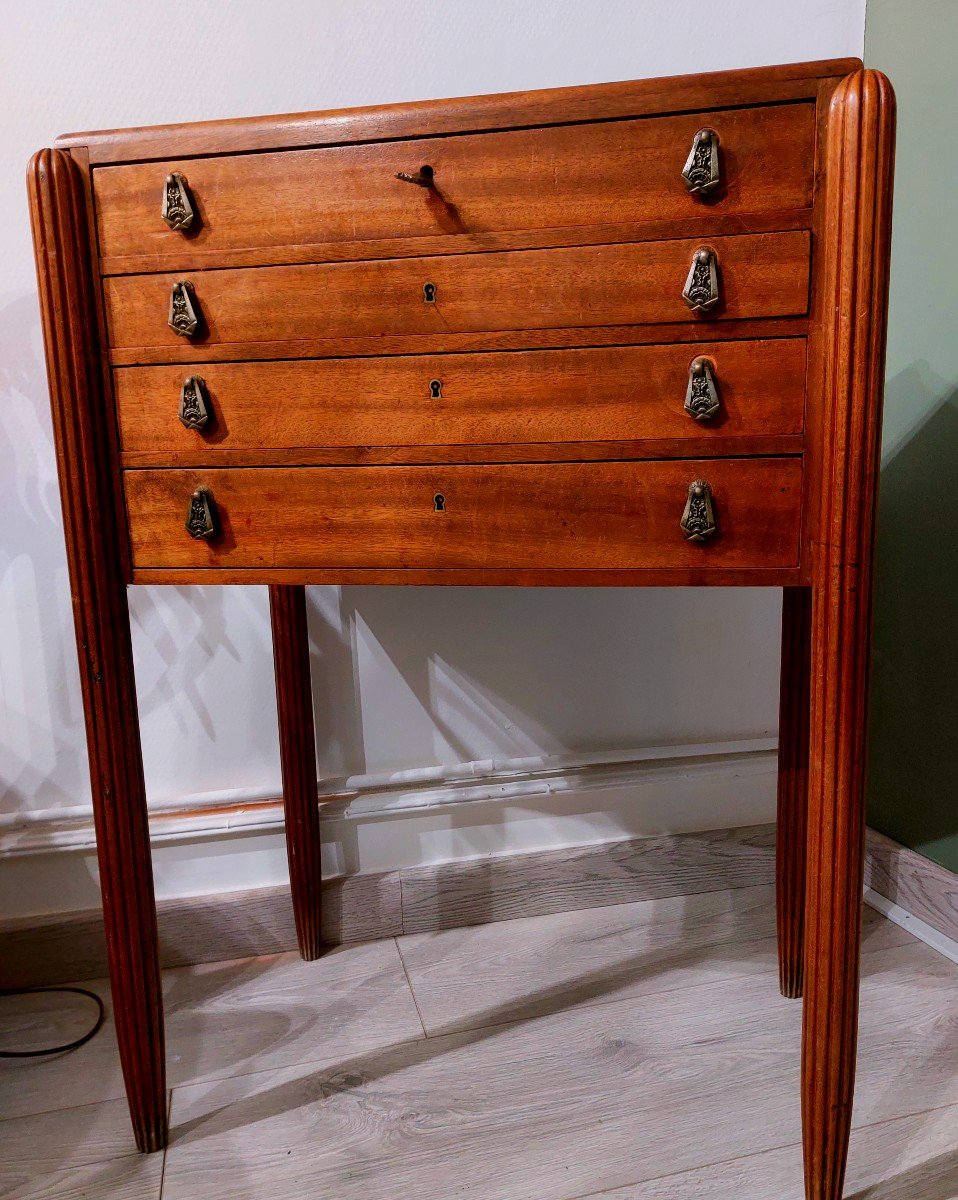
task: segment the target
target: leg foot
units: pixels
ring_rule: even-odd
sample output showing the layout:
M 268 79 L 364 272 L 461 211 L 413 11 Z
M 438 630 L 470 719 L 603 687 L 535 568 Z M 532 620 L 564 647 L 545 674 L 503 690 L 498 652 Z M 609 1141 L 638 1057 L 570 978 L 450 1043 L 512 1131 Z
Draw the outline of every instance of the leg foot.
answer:
M 784 590 L 783 607 L 777 819 L 776 892 L 780 989 L 786 997 L 797 998 L 802 995 L 803 981 L 806 862 L 808 754 L 811 594 L 809 588 L 792 587 Z
M 321 950 L 321 868 L 316 756 L 305 593 L 305 587 L 273 585 L 269 590 L 274 656 L 287 846 L 294 914 L 300 953 L 308 961 L 319 957 Z
M 94 313 L 96 309 L 87 251 L 86 200 L 79 168 L 66 151 L 42 150 L 31 161 L 28 179 L 46 352 L 89 759 L 114 1020 L 122 1070 L 137 1146 L 144 1151 L 160 1150 L 167 1142 L 167 1101 L 164 1060 L 164 1033 L 151 857 L 122 548 L 126 534 L 117 527 L 107 429 L 113 419 L 103 396 Z
M 856 1064 L 865 819 L 864 788 L 874 524 L 879 460 L 881 397 L 889 251 L 894 117 L 894 98 L 887 80 L 875 70 L 859 70 L 840 81 L 829 102 L 825 158 L 824 247 L 822 311 L 828 314 L 821 335 L 821 483 L 811 555 L 812 590 L 811 687 L 805 954 L 802 1066 L 802 1099 L 806 1200 L 841 1200 L 850 1135 Z

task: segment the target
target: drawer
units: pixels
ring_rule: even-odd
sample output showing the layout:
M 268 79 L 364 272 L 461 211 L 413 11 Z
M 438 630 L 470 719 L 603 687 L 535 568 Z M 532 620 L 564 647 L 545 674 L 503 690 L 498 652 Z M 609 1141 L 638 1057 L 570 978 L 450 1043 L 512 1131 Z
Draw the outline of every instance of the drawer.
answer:
M 802 466 L 800 458 L 432 466 L 257 468 L 250 469 L 126 471 L 124 478 L 134 568 L 540 568 L 760 568 L 796 566 L 798 559 Z M 688 542 L 680 526 L 691 482 L 705 479 L 712 489 L 717 532 L 706 542 Z M 194 490 L 208 488 L 221 532 L 210 542 L 193 539 L 184 528 Z
M 810 206 L 814 157 L 814 105 L 795 104 L 405 141 L 105 167 L 93 171 L 100 255 L 109 259 L 148 254 L 174 268 L 222 252 L 429 236 L 539 230 L 703 216 L 714 210 L 730 216 Z M 721 185 L 706 201 L 690 194 L 681 175 L 696 131 L 707 126 L 719 135 Z M 166 177 L 175 172 L 186 180 L 195 216 L 188 232 L 169 229 L 160 215 Z M 397 172 L 415 174 L 425 164 L 433 169 L 434 188 L 417 186 L 396 179 Z
M 160 347 L 173 359 L 197 358 L 196 346 L 237 343 L 236 357 L 242 357 L 244 343 L 398 334 L 439 334 L 696 321 L 681 295 L 695 254 L 706 243 L 686 239 L 654 242 L 346 263 L 212 270 L 189 277 L 200 322 L 196 334 L 187 340 L 167 325 L 172 290 L 183 277 L 169 274 L 117 276 L 103 281 L 111 347 L 129 349 Z M 720 302 L 705 319 L 793 316 L 807 312 L 810 235 L 802 230 L 783 233 L 712 238 L 707 244 L 717 255 Z
M 221 451 L 290 450 L 313 447 L 407 447 L 603 441 L 718 439 L 801 434 L 803 426 L 805 371 L 804 339 L 767 340 L 396 357 L 208 363 L 187 370 L 181 365 L 117 368 L 113 376 L 122 450 L 140 466 L 212 462 Z M 710 374 L 695 389 L 713 387 L 718 409 L 708 420 L 696 419 L 685 409 L 692 363 L 703 359 Z M 187 427 L 177 418 L 184 383 L 199 375 L 208 417 L 201 428 Z

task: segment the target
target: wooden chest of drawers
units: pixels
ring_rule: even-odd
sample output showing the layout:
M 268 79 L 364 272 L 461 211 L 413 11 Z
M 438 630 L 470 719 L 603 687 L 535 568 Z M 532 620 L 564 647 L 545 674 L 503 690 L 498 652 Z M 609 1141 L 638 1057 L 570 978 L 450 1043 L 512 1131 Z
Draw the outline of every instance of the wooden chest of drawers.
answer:
M 319 838 L 303 588 L 306 583 L 761 584 L 785 587 L 779 913 L 783 990 L 806 994 L 805 1109 L 809 1200 L 837 1200 L 849 1136 L 861 864 L 861 748 L 890 210 L 893 98 L 884 77 L 844 61 L 335 113 L 74 135 L 33 159 L 30 181 L 68 544 L 76 605 L 121 1051 L 139 1145 L 151 1149 L 165 1142 L 161 1028 L 147 831 L 124 592 L 126 583 L 263 583 L 270 584 L 294 907 L 303 955 L 319 954 Z

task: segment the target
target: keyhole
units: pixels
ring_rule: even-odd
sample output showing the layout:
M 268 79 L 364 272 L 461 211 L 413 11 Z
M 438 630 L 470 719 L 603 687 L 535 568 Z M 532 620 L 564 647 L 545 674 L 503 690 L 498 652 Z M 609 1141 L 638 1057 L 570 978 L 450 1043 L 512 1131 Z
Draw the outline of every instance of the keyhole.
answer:
M 433 282 L 428 282 L 423 285 L 423 298 L 426 303 L 434 303 L 436 299 L 437 287 Z
M 438 399 L 442 398 L 442 383 L 439 379 L 434 379 L 429 382 L 430 394 L 430 398 L 434 399 Z
M 435 512 L 445 512 L 445 498 L 443 494 L 437 493 L 434 497 Z

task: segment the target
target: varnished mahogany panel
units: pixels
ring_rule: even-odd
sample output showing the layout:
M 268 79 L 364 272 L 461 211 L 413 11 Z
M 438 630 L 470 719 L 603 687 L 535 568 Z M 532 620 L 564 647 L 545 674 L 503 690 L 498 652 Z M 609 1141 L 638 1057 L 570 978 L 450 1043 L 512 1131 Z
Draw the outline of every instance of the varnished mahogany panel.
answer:
M 683 454 L 683 444 L 800 435 L 803 425 L 805 381 L 805 342 L 799 338 L 760 341 L 619 347 L 503 353 L 231 363 L 122 368 L 113 373 L 124 461 L 129 465 L 216 464 L 223 452 L 321 447 L 450 447 L 454 446 L 675 439 L 674 454 Z M 696 421 L 684 409 L 691 362 L 701 356 L 711 361 L 721 408 L 710 421 Z M 189 373 L 204 379 L 212 417 L 202 431 L 185 428 L 176 417 L 181 386 Z
M 114 500 L 119 484 L 111 459 L 94 318 L 95 296 L 88 250 L 86 200 L 78 167 L 66 152 L 42 150 L 32 158 L 27 176 L 69 575 L 85 721 L 107 952 L 111 975 L 113 1024 L 137 1146 L 146 1152 L 162 1148 L 167 1138 L 164 1019 L 146 799 L 128 610 Z
M 309 446 L 275 449 L 218 450 L 197 455 L 129 453 L 120 456 L 124 469 L 200 466 L 220 467 L 387 465 L 574 462 L 579 461 L 611 461 L 629 459 L 758 456 L 764 457 L 803 454 L 805 441 L 801 434 L 763 436 L 633 440 L 378 446 Z
M 721 568 L 704 566 L 677 568 L 598 569 L 525 568 L 465 569 L 307 568 L 138 568 L 131 573 L 131 583 L 147 585 L 229 584 L 234 585 L 399 586 L 559 587 L 663 587 L 700 586 L 743 587 L 788 587 L 799 583 L 799 569 L 795 567 L 753 568 Z
M 134 567 L 206 567 L 552 568 L 630 568 L 787 567 L 797 564 L 802 468 L 800 458 L 591 463 L 237 469 L 130 471 L 124 473 Z M 687 542 L 679 524 L 692 480 L 707 479 L 713 492 L 719 532 L 706 543 Z M 190 494 L 199 487 L 212 490 L 222 531 L 211 543 L 192 539 L 184 528 Z
M 470 332 L 436 332 L 425 334 L 368 334 L 358 337 L 288 339 L 243 343 L 241 353 L 235 343 L 190 342 L 179 347 L 177 362 L 194 363 L 337 357 L 372 357 L 388 355 L 455 353 L 643 344 L 680 343 L 807 336 L 810 321 L 804 316 L 714 321 L 679 321 L 662 324 L 568 327 Z M 166 345 L 147 347 L 126 347 L 105 351 L 105 356 L 113 366 L 168 364 L 172 358 Z
M 93 172 L 100 254 L 117 270 L 129 256 L 152 254 L 157 269 L 180 269 L 218 263 L 220 253 L 249 249 L 317 246 L 317 259 L 327 256 L 321 246 L 378 239 L 413 239 L 446 234 L 480 235 L 508 231 L 571 229 L 605 223 L 725 217 L 811 206 L 815 105 L 805 103 L 580 125 L 248 155 L 190 159 L 103 168 Z M 704 200 L 689 193 L 680 175 L 696 131 L 705 125 L 715 129 L 720 138 L 722 187 Z M 166 176 L 174 171 L 186 177 L 196 215 L 188 234 L 167 228 L 160 215 L 160 198 Z M 433 170 L 434 187 L 416 186 L 397 178 L 397 172 L 416 173 L 424 163 Z
M 786 233 L 383 261 L 209 271 L 191 277 L 204 326 L 189 342 L 167 326 L 171 288 L 181 277 L 169 274 L 111 277 L 103 281 L 110 344 L 115 347 L 163 347 L 173 362 L 184 356 L 183 345 L 236 344 L 236 357 L 243 357 L 243 342 L 387 334 L 417 334 L 696 321 L 681 295 L 693 255 L 701 245 L 710 245 L 719 256 L 722 303 L 709 314 L 709 320 L 800 315 L 807 310 L 810 237 L 804 231 Z M 427 283 L 435 288 L 435 302 L 424 300 Z
M 364 260 L 533 249 L 579 245 L 591 245 L 697 237 L 705 231 L 711 236 L 808 229 L 814 212 L 807 207 L 769 210 L 752 213 L 729 213 L 720 207 L 702 204 L 686 217 L 662 217 L 634 222 L 611 222 L 474 233 L 440 233 L 418 237 L 393 237 L 334 242 L 292 243 L 263 247 L 256 246 L 193 256 L 186 245 L 183 259 L 174 259 L 161 250 L 129 255 L 102 257 L 99 261 L 101 275 L 144 274 L 171 270 L 178 263 L 178 270 L 188 270 Z M 601 212 L 592 214 L 600 222 Z
M 56 139 L 59 147 L 84 147 L 92 164 L 275 149 L 281 147 L 330 145 L 499 129 L 582 122 L 815 98 L 819 80 L 840 77 L 861 67 L 861 59 L 845 58 L 667 77 L 360 108 L 68 134 Z
M 776 901 L 780 989 L 786 997 L 797 998 L 802 995 L 804 972 L 804 919 L 805 901 L 810 698 L 809 691 L 811 590 L 804 587 L 785 589 L 783 597 L 777 797 Z
M 298 946 L 303 960 L 312 961 L 321 954 L 322 874 L 315 737 L 305 588 L 275 585 L 268 588 L 273 647 L 287 854 Z
M 72 135 L 35 160 L 31 181 L 41 293 L 88 730 L 120 1048 L 138 1143 L 151 1149 L 165 1142 L 162 1041 L 145 804 L 123 583 L 270 584 L 295 899 L 302 949 L 315 952 L 319 838 L 313 805 L 308 649 L 301 584 L 639 585 L 757 585 L 794 587 L 785 604 L 779 912 L 783 987 L 794 995 L 804 974 L 803 1108 L 807 1200 L 839 1200 L 851 1119 L 855 1057 L 869 616 L 890 220 L 894 103 L 888 80 L 851 59 L 335 112 Z M 669 133 L 722 121 L 727 193 L 704 205 L 683 194 Z M 697 351 L 713 353 L 727 376 L 723 423 L 684 426 L 672 373 Z M 725 301 L 705 320 L 690 315 L 680 296 L 692 251 L 706 243 L 720 254 Z M 210 375 L 222 416 L 204 437 L 174 424 L 178 388 L 186 371 Z M 185 238 L 159 224 L 160 178 L 174 165 L 193 180 L 201 225 Z M 714 491 L 719 534 L 705 545 L 688 544 L 678 526 L 691 479 L 706 478 Z M 187 342 L 166 329 L 170 285 L 185 276 L 194 283 L 207 328 Z M 223 529 L 212 545 L 191 540 L 183 527 L 189 494 L 199 485 L 213 488 Z M 391 179 L 429 162 L 441 187 L 421 190 Z M 443 381 L 442 407 L 430 406 L 420 371 Z M 393 161 L 419 138 L 429 152 L 416 161 Z M 126 447 L 119 451 L 111 387 L 115 383 Z M 761 173 L 762 132 L 779 122 Z M 438 285 L 437 304 L 423 304 L 423 283 Z M 807 857 L 801 845 L 807 777 Z
M 865 732 L 867 728 L 874 534 L 881 440 L 881 416 L 888 295 L 896 99 L 887 78 L 868 69 L 847 77 L 835 90 L 828 108 L 822 278 L 823 321 L 819 362 L 822 423 L 818 465 L 821 475 L 813 529 L 808 798 L 808 838 L 805 927 L 802 1098 L 806 1193 L 808 1200 L 840 1200 L 851 1129 L 856 1057 L 865 820 Z

